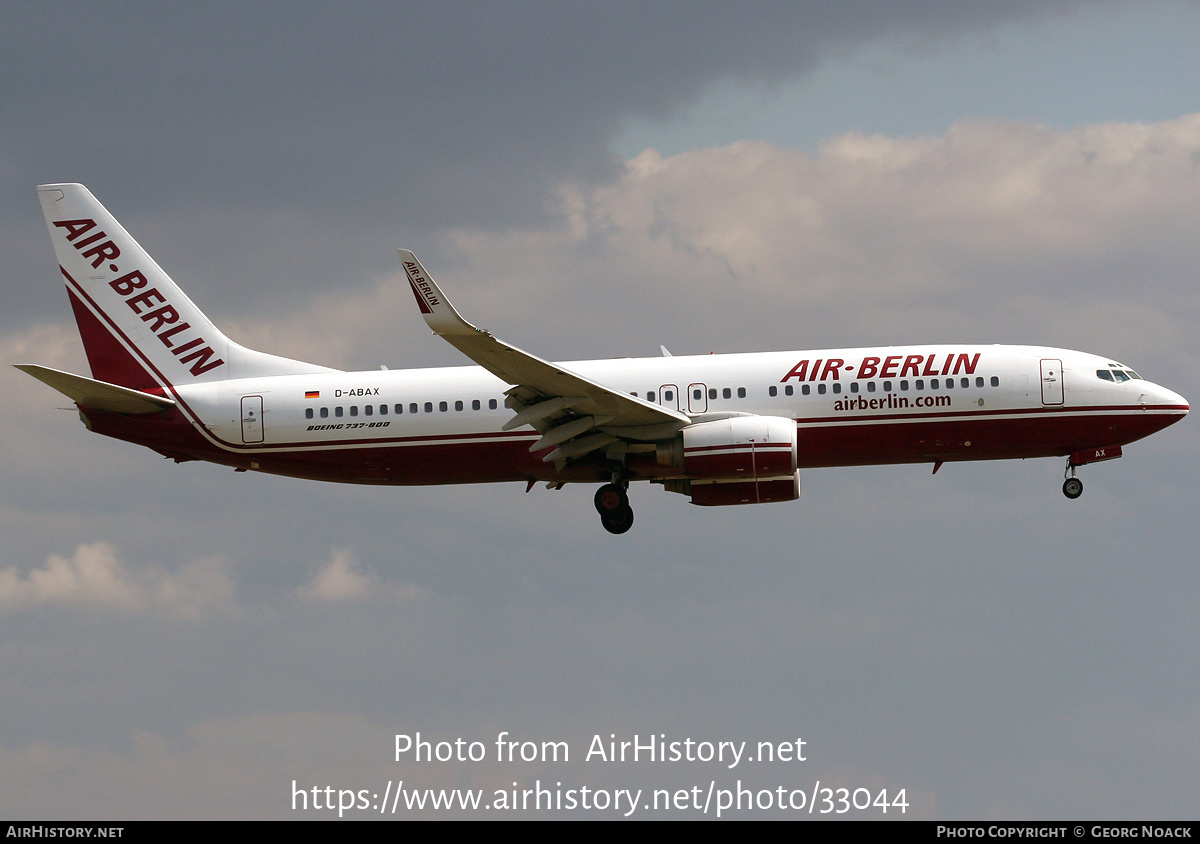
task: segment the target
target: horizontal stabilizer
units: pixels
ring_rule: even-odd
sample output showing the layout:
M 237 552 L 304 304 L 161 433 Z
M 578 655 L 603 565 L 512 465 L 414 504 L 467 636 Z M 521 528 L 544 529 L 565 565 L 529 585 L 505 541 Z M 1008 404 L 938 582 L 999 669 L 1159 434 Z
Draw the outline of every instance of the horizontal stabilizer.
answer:
M 57 390 L 81 406 L 102 411 L 127 414 L 138 414 L 160 412 L 175 406 L 176 401 L 135 390 L 38 365 L 14 365 L 19 369 Z

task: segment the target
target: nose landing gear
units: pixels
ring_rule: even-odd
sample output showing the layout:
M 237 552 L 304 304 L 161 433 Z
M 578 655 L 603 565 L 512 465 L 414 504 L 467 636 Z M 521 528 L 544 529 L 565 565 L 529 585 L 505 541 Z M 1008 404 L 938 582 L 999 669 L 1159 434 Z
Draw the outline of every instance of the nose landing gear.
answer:
M 1084 465 L 1118 458 L 1122 456 L 1122 448 L 1119 443 L 1106 446 L 1076 451 L 1069 455 L 1064 475 L 1063 494 L 1070 499 L 1076 499 L 1081 496 L 1083 489 L 1083 483 L 1075 477 L 1076 467 Z
M 600 515 L 602 524 L 607 531 L 613 534 L 623 534 L 631 528 L 634 520 L 633 512 L 629 504 L 627 493 L 627 482 L 616 480 L 613 482 L 600 487 L 597 491 L 594 498 L 595 507 Z
M 1063 494 L 1069 499 L 1073 500 L 1078 498 L 1082 495 L 1083 489 L 1082 481 L 1075 477 L 1075 471 L 1078 464 L 1074 463 L 1072 459 L 1068 458 L 1066 467 L 1064 474 L 1065 479 L 1062 488 Z

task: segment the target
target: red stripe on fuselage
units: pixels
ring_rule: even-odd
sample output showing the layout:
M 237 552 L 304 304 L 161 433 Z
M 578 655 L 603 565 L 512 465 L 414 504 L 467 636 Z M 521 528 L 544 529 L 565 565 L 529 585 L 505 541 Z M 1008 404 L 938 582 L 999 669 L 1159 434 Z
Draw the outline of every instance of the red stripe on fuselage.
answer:
M 382 441 L 363 440 L 244 452 L 222 449 L 201 436 L 176 408 L 164 414 L 129 416 L 87 411 L 93 431 L 149 447 L 173 457 L 188 457 L 237 467 L 314 480 L 399 485 L 421 485 L 528 480 L 592 481 L 608 477 L 602 460 L 570 463 L 561 474 L 527 449 L 535 434 L 517 431 L 405 437 Z M 1075 414 L 1059 410 L 1004 419 L 971 417 L 889 424 L 877 421 L 833 426 L 800 426 L 798 464 L 802 468 L 1063 456 L 1082 449 L 1133 442 L 1177 422 L 1180 413 L 1144 412 Z M 655 463 L 652 455 L 630 454 L 629 469 L 637 479 L 687 477 L 683 473 Z

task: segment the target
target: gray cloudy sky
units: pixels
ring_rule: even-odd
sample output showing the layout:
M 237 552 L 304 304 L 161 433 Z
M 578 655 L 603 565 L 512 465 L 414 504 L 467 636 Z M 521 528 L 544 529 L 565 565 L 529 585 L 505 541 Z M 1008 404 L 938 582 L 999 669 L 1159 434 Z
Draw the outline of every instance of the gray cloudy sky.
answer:
M 535 352 L 556 358 L 792 348 L 948 341 L 1038 343 L 1107 353 L 1191 398 L 1200 394 L 1195 232 L 1200 230 L 1200 113 L 1195 94 L 1200 7 L 1190 2 L 1027 3 L 587 4 L 5 4 L 1 44 L 0 360 L 87 371 L 32 188 L 42 181 L 83 181 L 207 312 L 244 344 L 337 367 L 456 365 L 462 358 L 427 332 L 397 279 L 394 246 L 413 247 L 472 320 Z M 653 487 L 632 490 L 639 523 L 623 538 L 601 531 L 586 487 L 525 493 L 520 485 L 414 489 L 348 488 L 167 462 L 150 452 L 88 434 L 58 394 L 9 368 L 0 418 L 0 817 L 291 817 L 291 785 L 382 791 L 390 778 L 417 787 L 531 788 L 535 780 L 598 788 L 797 787 L 905 789 L 913 818 L 1195 818 L 1200 728 L 1193 420 L 1127 448 L 1125 459 L 1084 469 L 1085 497 L 1066 501 L 1058 461 L 846 469 L 805 472 L 800 502 L 702 511 Z M 593 735 L 806 742 L 807 762 L 743 765 L 584 762 Z M 394 763 L 395 733 L 491 742 L 502 729 L 522 738 L 568 742 L 569 762 Z

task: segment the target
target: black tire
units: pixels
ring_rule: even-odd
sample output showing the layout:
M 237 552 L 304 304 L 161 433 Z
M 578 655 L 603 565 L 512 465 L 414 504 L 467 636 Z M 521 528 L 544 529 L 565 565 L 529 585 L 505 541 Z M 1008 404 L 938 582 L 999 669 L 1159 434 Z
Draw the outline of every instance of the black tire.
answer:
M 1076 478 L 1069 478 L 1064 481 L 1062 489 L 1065 496 L 1069 499 L 1073 500 L 1078 498 L 1082 495 L 1083 489 L 1082 481 Z
M 624 509 L 629 509 L 628 495 L 618 484 L 607 484 L 600 487 L 594 495 L 594 504 L 597 511 L 603 518 Z
M 606 515 L 602 515 L 601 520 L 604 527 L 607 531 L 613 534 L 625 534 L 632 526 L 634 519 L 633 511 L 630 507 L 626 506 L 625 507 Z

